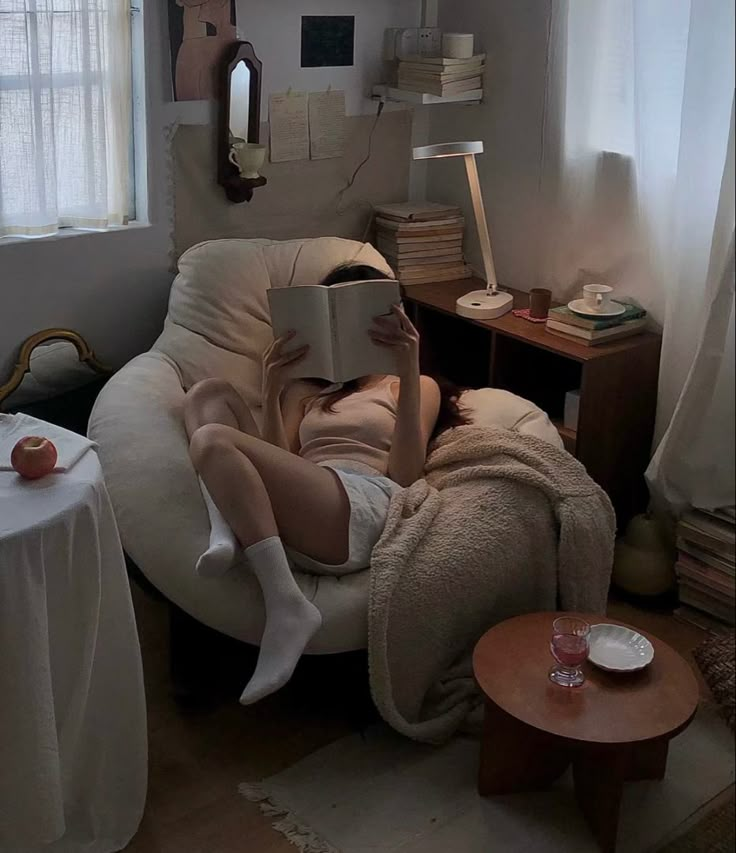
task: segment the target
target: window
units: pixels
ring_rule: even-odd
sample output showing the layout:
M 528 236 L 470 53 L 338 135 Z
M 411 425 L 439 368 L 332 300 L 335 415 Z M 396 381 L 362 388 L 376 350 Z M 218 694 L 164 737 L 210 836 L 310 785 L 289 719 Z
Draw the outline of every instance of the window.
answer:
M 637 159 L 642 153 L 641 126 L 645 124 L 651 127 L 652 144 L 666 148 L 679 138 L 691 11 L 691 0 L 626 0 L 572 0 L 568 7 L 567 31 L 565 136 L 569 152 L 609 152 Z
M 99 228 L 126 224 L 131 212 L 131 174 L 132 112 L 130 0 L 0 0 L 0 235 L 42 236 L 66 227 Z

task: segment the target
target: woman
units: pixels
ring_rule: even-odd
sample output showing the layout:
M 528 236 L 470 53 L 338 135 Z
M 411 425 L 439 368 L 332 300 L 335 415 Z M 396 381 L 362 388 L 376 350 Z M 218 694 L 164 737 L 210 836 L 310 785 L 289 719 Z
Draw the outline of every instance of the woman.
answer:
M 301 592 L 292 575 L 285 547 L 297 564 L 324 573 L 344 573 L 369 567 L 371 552 L 383 531 L 392 492 L 422 477 L 429 440 L 437 428 L 463 423 L 455 398 L 441 392 L 436 380 L 419 374 L 419 335 L 398 304 L 391 318 L 376 318 L 368 334 L 376 345 L 389 348 L 395 355 L 396 373 L 392 376 L 367 376 L 336 389 L 324 382 L 289 382 L 289 370 L 305 356 L 307 348 L 289 348 L 293 332 L 275 340 L 264 355 L 263 428 L 260 433 L 245 402 L 228 383 L 209 379 L 194 385 L 185 398 L 184 411 L 192 460 L 200 477 L 212 524 L 210 547 L 196 566 L 201 574 L 213 576 L 228 571 L 239 543 L 261 586 L 267 617 L 256 670 L 239 701 L 249 705 L 286 684 L 307 644 L 321 626 L 321 613 Z M 371 267 L 347 265 L 332 272 L 323 285 L 388 277 Z

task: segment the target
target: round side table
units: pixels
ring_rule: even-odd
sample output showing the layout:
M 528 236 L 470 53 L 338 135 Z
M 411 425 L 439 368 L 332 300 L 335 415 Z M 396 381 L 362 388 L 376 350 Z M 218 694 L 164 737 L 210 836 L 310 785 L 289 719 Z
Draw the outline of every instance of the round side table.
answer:
M 146 710 L 140 649 L 122 549 L 96 452 L 89 450 L 67 473 L 52 474 L 37 481 L 24 481 L 14 472 L 0 470 L 0 853 L 109 853 L 124 848 L 138 828 L 144 809 L 147 781 L 147 741 Z
M 542 789 L 556 781 L 572 763 L 576 799 L 603 851 L 615 851 L 622 788 L 625 781 L 664 778 L 669 741 L 689 725 L 697 709 L 700 690 L 689 664 L 667 644 L 647 634 L 655 649 L 654 661 L 645 669 L 631 674 L 607 673 L 586 662 L 584 686 L 566 689 L 551 682 L 547 675 L 554 662 L 549 651 L 554 613 L 534 613 L 506 620 L 483 635 L 473 655 L 474 675 L 487 700 L 479 776 L 479 792 L 483 796 Z M 626 624 L 599 615 L 579 614 L 590 623 Z

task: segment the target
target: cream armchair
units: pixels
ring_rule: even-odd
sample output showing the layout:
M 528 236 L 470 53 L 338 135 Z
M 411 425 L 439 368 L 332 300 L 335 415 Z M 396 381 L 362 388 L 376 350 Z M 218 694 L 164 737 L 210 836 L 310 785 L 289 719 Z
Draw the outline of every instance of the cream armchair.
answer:
M 339 263 L 359 262 L 390 271 L 384 259 L 370 245 L 334 238 L 282 242 L 232 239 L 206 242 L 189 249 L 179 260 L 179 273 L 172 286 L 168 313 L 162 333 L 150 351 L 134 359 L 109 381 L 98 398 L 90 419 L 89 436 L 99 444 L 99 453 L 126 552 L 156 588 L 173 603 L 200 622 L 238 639 L 257 645 L 263 632 L 264 616 L 260 588 L 246 566 L 238 564 L 222 578 L 203 579 L 195 572 L 195 563 L 209 543 L 209 520 L 189 455 L 182 415 L 184 393 L 202 378 L 214 377 L 226 379 L 239 391 L 259 420 L 262 354 L 271 339 L 266 293 L 267 289 L 317 282 Z M 367 643 L 368 571 L 341 577 L 313 576 L 296 570 L 298 585 L 322 612 L 324 624 L 306 651 L 316 654 L 363 649 Z M 559 444 L 557 433 L 544 414 L 530 403 L 503 391 L 470 391 L 464 401 L 475 413 L 476 423 L 488 422 L 531 433 Z

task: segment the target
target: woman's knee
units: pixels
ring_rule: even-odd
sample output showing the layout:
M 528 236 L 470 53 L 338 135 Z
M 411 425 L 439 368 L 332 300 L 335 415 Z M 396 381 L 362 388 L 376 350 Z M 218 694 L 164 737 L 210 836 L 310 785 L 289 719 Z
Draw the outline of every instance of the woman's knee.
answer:
M 189 402 L 207 400 L 228 397 L 236 393 L 234 388 L 228 381 L 217 378 L 208 378 L 198 382 L 190 388 L 185 397 L 185 401 Z
M 193 432 L 190 442 L 190 455 L 196 469 L 200 471 L 215 459 L 220 458 L 227 453 L 231 453 L 236 449 L 230 436 L 231 428 L 217 423 L 202 425 Z

